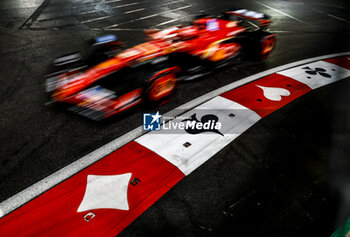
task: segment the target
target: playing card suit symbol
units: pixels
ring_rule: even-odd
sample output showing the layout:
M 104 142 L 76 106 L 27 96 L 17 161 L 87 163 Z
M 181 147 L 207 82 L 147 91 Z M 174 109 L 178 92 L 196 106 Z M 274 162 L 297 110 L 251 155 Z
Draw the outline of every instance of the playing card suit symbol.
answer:
M 307 74 L 314 75 L 318 74 L 324 77 L 331 78 L 332 76 L 330 74 L 326 73 L 326 69 L 322 68 L 318 68 L 318 67 L 314 69 L 313 69 L 309 67 L 304 67 L 301 69 L 305 69 L 307 71 L 305 71 Z
M 129 182 L 132 175 L 131 173 L 124 173 L 126 174 L 114 175 L 87 175 L 87 182 L 85 192 L 83 199 L 78 208 L 77 212 L 83 212 L 88 210 L 101 209 L 108 209 L 129 210 L 129 207 L 127 193 Z
M 282 96 L 289 96 L 291 92 L 286 89 L 273 87 L 265 87 L 257 85 L 256 86 L 262 89 L 263 91 L 264 96 L 268 99 L 274 101 L 278 101 L 282 100 Z

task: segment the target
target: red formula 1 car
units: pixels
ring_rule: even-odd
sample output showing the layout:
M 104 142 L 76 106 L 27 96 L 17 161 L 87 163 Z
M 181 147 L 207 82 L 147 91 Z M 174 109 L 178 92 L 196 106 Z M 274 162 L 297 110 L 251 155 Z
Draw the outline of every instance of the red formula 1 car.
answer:
M 145 101 L 151 103 L 160 104 L 165 101 L 174 91 L 177 81 L 186 80 L 192 80 L 203 76 L 222 66 L 229 65 L 239 62 L 243 56 L 250 56 L 260 60 L 265 59 L 273 50 L 275 43 L 275 35 L 263 30 L 271 22 L 267 15 L 243 9 L 233 9 L 218 17 L 204 16 L 196 17 L 189 26 L 176 26 L 161 30 L 154 29 L 146 30 L 147 42 L 122 51 L 123 43 L 117 40 L 116 36 L 110 35 L 99 37 L 94 40 L 90 48 L 90 55 L 83 60 L 79 53 L 66 55 L 55 60 L 54 64 L 59 70 L 48 77 L 46 87 L 52 102 L 60 102 L 70 105 L 69 109 L 80 114 L 95 120 L 99 120 L 111 116 Z M 256 30 L 244 24 L 248 21 L 255 21 L 259 24 Z

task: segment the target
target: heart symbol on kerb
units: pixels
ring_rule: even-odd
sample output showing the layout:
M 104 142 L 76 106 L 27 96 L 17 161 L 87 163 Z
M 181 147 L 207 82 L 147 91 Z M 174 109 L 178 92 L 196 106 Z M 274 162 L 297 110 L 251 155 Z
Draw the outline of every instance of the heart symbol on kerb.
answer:
M 290 95 L 290 91 L 287 90 L 282 88 L 270 87 L 265 87 L 257 85 L 255 85 L 263 90 L 263 92 L 264 96 L 268 99 L 274 101 L 280 101 L 282 98 L 282 96 L 288 96 Z

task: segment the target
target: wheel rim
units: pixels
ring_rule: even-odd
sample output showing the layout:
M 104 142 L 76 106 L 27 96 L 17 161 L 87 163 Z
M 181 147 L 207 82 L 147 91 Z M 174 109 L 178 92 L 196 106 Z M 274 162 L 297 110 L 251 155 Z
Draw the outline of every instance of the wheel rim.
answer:
M 175 77 L 172 75 L 168 75 L 158 79 L 154 86 L 150 89 L 149 94 L 149 96 L 150 100 L 155 101 L 157 101 L 171 94 L 175 87 Z

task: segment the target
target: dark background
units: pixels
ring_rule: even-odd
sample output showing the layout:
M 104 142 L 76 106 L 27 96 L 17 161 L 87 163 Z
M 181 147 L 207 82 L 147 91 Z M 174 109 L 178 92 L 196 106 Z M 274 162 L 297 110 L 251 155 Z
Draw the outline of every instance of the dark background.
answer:
M 349 51 L 349 34 L 350 18 L 348 1 L 339 1 L 275 1 L 271 0 L 251 1 L 242 1 L 205 0 L 201 1 L 111 0 L 94 1 L 72 0 L 14 0 L 0 2 L 0 191 L 0 202 L 112 140 L 141 125 L 143 111 L 151 112 L 148 108 L 139 108 L 111 123 L 95 123 L 56 107 L 44 107 L 47 98 L 44 86 L 44 75 L 48 72 L 50 64 L 55 57 L 84 49 L 83 44 L 93 36 L 114 33 L 129 46 L 145 41 L 142 29 L 154 27 L 164 28 L 168 26 L 187 23 L 202 10 L 214 14 L 218 14 L 232 7 L 242 7 L 272 15 L 273 24 L 268 29 L 277 34 L 278 42 L 275 50 L 269 59 L 263 62 L 246 61 L 238 66 L 227 68 L 204 80 L 179 85 L 174 99 L 160 108 L 161 114 L 197 97 L 229 83 L 270 68 L 303 59 L 333 53 Z M 120 234 L 120 236 L 323 236 L 329 236 L 348 214 L 349 204 L 345 198 L 349 196 L 350 146 L 350 80 L 344 80 L 313 91 L 260 121 L 219 153 L 178 184 Z

